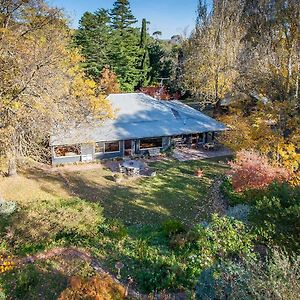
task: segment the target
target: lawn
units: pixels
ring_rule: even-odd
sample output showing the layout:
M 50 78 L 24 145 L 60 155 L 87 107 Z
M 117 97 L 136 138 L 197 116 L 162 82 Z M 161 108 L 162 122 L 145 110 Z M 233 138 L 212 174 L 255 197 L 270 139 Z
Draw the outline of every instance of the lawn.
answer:
M 214 177 L 224 171 L 226 167 L 215 160 L 182 162 L 172 161 L 153 162 L 151 166 L 157 170 L 157 176 L 138 180 L 127 180 L 119 184 L 114 183 L 111 171 L 102 167 L 84 171 L 50 173 L 37 168 L 27 169 L 14 178 L 0 178 L 0 191 L 5 199 L 17 201 L 21 206 L 25 206 L 34 201 L 63 198 L 77 197 L 92 202 L 100 203 L 104 210 L 105 217 L 121 219 L 126 224 L 156 224 L 170 218 L 180 220 L 185 223 L 191 223 L 206 216 L 206 212 L 210 213 L 210 208 L 205 200 L 205 196 Z M 194 175 L 194 171 L 200 168 L 204 170 L 204 178 L 198 178 Z
M 0 244 L 0 251 L 20 257 L 59 247 L 74 247 L 85 249 L 100 261 L 101 265 L 112 274 L 116 275 L 115 262 L 122 261 L 125 266 L 122 272 L 122 281 L 129 275 L 133 277 L 136 289 L 148 293 L 154 290 L 192 288 L 201 270 L 206 263 L 206 258 L 200 258 L 200 263 L 193 259 L 202 253 L 195 249 L 181 250 L 181 242 L 188 243 L 179 235 L 173 240 L 164 232 L 163 225 L 166 220 L 177 220 L 185 226 L 185 233 L 195 224 L 208 217 L 212 212 L 206 196 L 213 179 L 227 170 L 226 164 L 213 160 L 182 162 L 168 160 L 152 163 L 151 166 L 157 170 L 157 177 L 125 180 L 120 184 L 114 182 L 112 172 L 98 164 L 91 170 L 68 171 L 62 168 L 57 172 L 46 171 L 39 168 L 26 168 L 15 178 L 0 178 L 0 190 L 4 198 L 18 202 L 19 208 L 10 218 L 0 220 L 0 233 L 4 238 Z M 57 295 L 67 287 L 68 278 L 73 274 L 84 273 L 86 268 L 77 267 L 66 273 L 66 268 L 60 266 L 62 257 L 8 272 L 0 280 L 0 299 L 2 290 L 11 299 L 26 299 L 29 290 L 32 299 L 40 299 L 40 294 L 47 285 L 47 292 L 44 299 L 57 299 Z M 196 169 L 204 169 L 204 177 L 199 178 L 194 175 Z

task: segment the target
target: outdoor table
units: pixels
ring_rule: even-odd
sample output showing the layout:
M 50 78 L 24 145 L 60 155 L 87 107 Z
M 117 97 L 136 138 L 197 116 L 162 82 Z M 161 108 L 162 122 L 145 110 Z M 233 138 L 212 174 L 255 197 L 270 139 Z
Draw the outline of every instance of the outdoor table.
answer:
M 206 150 L 214 150 L 215 146 L 215 144 L 213 143 L 208 143 L 204 144 L 203 148 Z
M 122 164 L 123 167 L 126 168 L 126 169 L 129 173 L 130 171 L 137 172 L 140 170 L 141 166 L 140 162 L 139 161 L 131 160 L 126 160 L 128 161 L 124 161 Z

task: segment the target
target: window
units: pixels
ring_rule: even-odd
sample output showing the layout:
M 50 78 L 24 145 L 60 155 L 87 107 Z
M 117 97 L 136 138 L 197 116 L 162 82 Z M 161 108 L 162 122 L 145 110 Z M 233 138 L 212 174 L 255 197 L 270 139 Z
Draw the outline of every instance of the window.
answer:
M 81 155 L 81 149 L 80 145 L 73 145 L 69 146 L 59 146 L 54 148 L 55 156 L 55 157 L 72 156 L 76 156 Z
M 104 143 L 102 142 L 98 142 L 96 143 L 95 144 L 95 153 L 103 153 L 104 151 Z
M 103 152 L 107 153 L 112 152 L 119 152 L 120 150 L 120 146 L 119 141 L 115 141 L 117 142 L 107 142 L 103 145 L 105 145 L 104 149 L 106 150 Z
M 140 149 L 158 148 L 160 148 L 162 147 L 162 138 L 153 138 L 149 139 L 141 139 L 140 142 Z

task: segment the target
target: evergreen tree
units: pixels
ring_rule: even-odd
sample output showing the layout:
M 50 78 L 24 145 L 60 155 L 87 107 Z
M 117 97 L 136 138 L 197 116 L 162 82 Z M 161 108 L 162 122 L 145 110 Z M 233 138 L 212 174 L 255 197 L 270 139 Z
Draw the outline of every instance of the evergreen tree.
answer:
M 83 55 L 85 59 L 84 67 L 87 74 L 91 76 L 95 79 L 98 79 L 100 74 L 102 70 L 105 65 L 110 63 L 110 59 L 109 54 L 111 49 L 110 32 L 111 31 L 109 26 L 110 18 L 107 10 L 101 9 L 94 13 L 86 12 L 82 17 L 79 24 L 79 28 L 75 35 L 74 39 L 75 45 L 80 46 Z
M 111 60 L 113 69 L 118 76 L 122 90 L 127 91 L 134 91 L 135 87 L 137 87 L 141 79 L 140 61 L 139 32 L 137 28 L 133 28 L 132 25 L 136 23 L 136 20 L 132 14 L 128 0 L 117 0 L 114 4 L 113 8 L 110 13 L 111 19 L 111 27 L 113 28 L 112 37 L 112 43 Z
M 150 60 L 149 57 L 148 41 L 147 34 L 147 22 L 145 18 L 143 18 L 141 31 L 140 42 L 141 60 L 140 68 L 141 70 L 141 80 L 140 80 L 138 88 L 145 86 L 149 83 Z
M 119 30 L 122 32 L 125 30 L 130 29 L 132 25 L 136 23 L 137 21 L 133 15 L 131 11 L 130 4 L 128 0 L 116 0 L 110 13 L 110 14 L 112 18 L 112 25 L 114 29 Z

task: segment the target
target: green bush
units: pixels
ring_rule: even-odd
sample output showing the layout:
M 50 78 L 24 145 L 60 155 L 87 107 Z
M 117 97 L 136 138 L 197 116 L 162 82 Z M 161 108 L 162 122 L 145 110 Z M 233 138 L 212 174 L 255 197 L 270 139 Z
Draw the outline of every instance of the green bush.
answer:
M 170 237 L 177 234 L 182 233 L 186 231 L 186 229 L 183 223 L 182 223 L 178 220 L 174 220 L 170 219 L 170 220 L 165 221 L 162 226 L 163 234 L 164 232 L 165 236 Z
M 227 216 L 243 222 L 246 223 L 248 223 L 249 219 L 249 215 L 251 208 L 249 205 L 243 204 L 239 204 L 237 205 L 232 207 L 228 207 L 226 214 Z
M 126 227 L 122 222 L 121 220 L 117 219 L 111 219 L 109 220 L 108 221 L 108 234 L 112 237 L 118 240 L 121 240 L 127 237 L 128 235 L 128 231 Z
M 291 187 L 286 184 L 274 184 L 265 191 L 263 196 L 259 195 L 254 198 L 254 207 L 250 215 L 250 220 L 255 226 L 255 230 L 260 237 L 262 243 L 266 243 L 271 246 L 275 244 L 275 245 L 286 248 L 286 250 L 300 253 L 300 189 Z
M 208 257 L 213 259 L 211 260 L 219 259 L 223 259 L 232 256 L 232 257 L 241 255 L 244 256 L 251 255 L 253 247 L 253 241 L 255 237 L 245 225 L 245 224 L 237 220 L 227 217 L 219 217 L 218 215 L 214 214 L 211 221 L 207 227 L 203 227 L 202 225 L 199 225 L 195 228 L 199 236 L 197 240 L 197 246 L 201 253 L 206 253 Z
M 235 192 L 232 185 L 231 180 L 230 178 L 226 177 L 225 176 L 221 185 L 221 191 L 231 207 L 236 205 L 245 203 L 246 200 L 244 194 L 242 193 Z
M 299 299 L 300 289 L 300 257 L 291 259 L 281 253 L 275 251 L 266 263 L 253 259 L 234 261 L 224 261 L 219 264 L 215 264 L 214 266 L 203 271 L 200 276 L 196 288 L 196 299 L 218 299 L 222 300 L 229 299 L 235 300 L 244 299 L 285 299 L 294 300 Z

